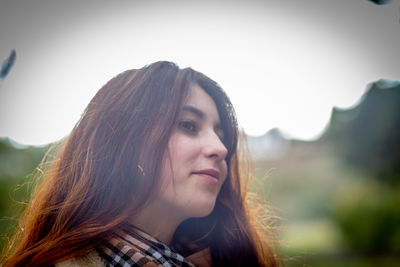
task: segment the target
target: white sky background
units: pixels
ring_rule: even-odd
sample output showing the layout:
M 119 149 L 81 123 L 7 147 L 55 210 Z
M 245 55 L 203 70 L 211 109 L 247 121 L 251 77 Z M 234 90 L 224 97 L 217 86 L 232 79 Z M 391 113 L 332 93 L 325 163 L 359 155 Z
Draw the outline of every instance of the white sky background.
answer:
M 400 80 L 400 44 L 399 1 L 392 1 L 389 5 L 377 6 L 366 0 L 205 1 L 86 1 L 38 1 L 0 0 L 0 61 L 6 59 L 13 48 L 17 51 L 17 61 L 5 80 L 0 80 L 0 136 L 7 136 L 22 144 L 40 145 L 59 140 L 68 134 L 95 93 L 110 79 L 124 70 L 140 67 L 159 60 L 173 61 L 181 67 L 189 66 L 205 74 L 219 83 L 229 95 L 237 112 L 239 123 L 249 135 L 260 135 L 277 126 L 289 137 L 308 140 L 319 136 L 327 125 L 333 106 L 348 107 L 356 104 L 369 83 L 382 78 Z

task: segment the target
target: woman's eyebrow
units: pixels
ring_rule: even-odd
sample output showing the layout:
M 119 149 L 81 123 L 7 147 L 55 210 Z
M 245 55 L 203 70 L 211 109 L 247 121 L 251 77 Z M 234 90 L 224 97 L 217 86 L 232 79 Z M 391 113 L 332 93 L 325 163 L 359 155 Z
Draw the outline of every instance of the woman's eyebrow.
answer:
M 183 108 L 183 111 L 185 111 L 189 112 L 193 114 L 197 117 L 201 119 L 203 119 L 205 116 L 205 114 L 199 109 L 193 106 L 187 105 L 186 104 Z

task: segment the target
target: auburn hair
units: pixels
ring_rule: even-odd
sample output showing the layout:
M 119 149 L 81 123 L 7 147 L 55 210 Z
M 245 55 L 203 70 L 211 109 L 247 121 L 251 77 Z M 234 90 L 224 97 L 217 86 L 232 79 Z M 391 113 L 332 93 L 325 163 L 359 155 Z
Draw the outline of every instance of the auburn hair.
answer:
M 171 245 L 184 254 L 190 252 L 188 247 L 209 247 L 214 266 L 278 266 L 280 262 L 276 249 L 267 232 L 257 230 L 249 207 L 246 203 L 246 194 L 241 179 L 237 149 L 239 134 L 235 113 L 230 100 L 218 84 L 201 73 L 190 68 L 180 69 L 175 63 L 160 61 L 146 66 L 140 69 L 126 71 L 113 78 L 101 88 L 88 105 L 79 121 L 63 144 L 60 151 L 44 174 L 40 183 L 22 217 L 4 258 L 3 266 L 49 266 L 67 259 L 85 254 L 108 239 L 114 231 L 122 228 L 139 210 L 143 208 L 159 190 L 161 165 L 172 131 L 176 124 L 191 84 L 196 83 L 211 96 L 217 106 L 224 135 L 224 144 L 229 152 L 226 158 L 228 168 L 228 176 L 220 191 L 213 211 L 207 217 L 189 219 L 183 222 L 175 232 Z

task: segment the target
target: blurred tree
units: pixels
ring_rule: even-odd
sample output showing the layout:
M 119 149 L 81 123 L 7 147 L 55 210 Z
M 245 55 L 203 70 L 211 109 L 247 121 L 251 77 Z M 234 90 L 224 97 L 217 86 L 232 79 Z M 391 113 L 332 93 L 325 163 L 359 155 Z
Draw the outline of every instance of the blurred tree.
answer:
M 333 214 L 333 218 L 341 230 L 349 248 L 355 251 L 370 255 L 400 253 L 400 119 L 400 82 L 384 80 L 380 80 L 370 84 L 358 105 L 346 110 L 335 108 L 332 113 L 330 124 L 325 134 L 321 137 L 320 142 L 330 143 L 335 149 L 338 156 L 344 164 L 363 173 L 362 178 L 369 177 L 375 178 L 364 181 L 350 191 L 339 196 Z
M 333 142 L 338 152 L 347 163 L 366 171 L 370 172 L 379 180 L 390 184 L 400 185 L 400 83 L 382 80 L 377 82 L 372 83 L 367 91 L 364 95 L 360 104 L 353 108 L 346 110 L 334 109 L 332 115 L 329 128 L 320 140 Z

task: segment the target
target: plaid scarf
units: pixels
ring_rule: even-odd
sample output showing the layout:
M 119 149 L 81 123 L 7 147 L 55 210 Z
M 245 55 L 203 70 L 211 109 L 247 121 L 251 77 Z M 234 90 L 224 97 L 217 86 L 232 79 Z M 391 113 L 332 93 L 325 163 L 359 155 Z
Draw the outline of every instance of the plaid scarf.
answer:
M 99 254 L 103 259 L 106 266 L 126 267 L 133 266 L 137 267 L 142 266 L 155 266 L 172 267 L 176 266 L 189 267 L 194 267 L 194 265 L 181 255 L 171 249 L 160 241 L 133 226 L 128 230 L 122 230 L 116 233 L 114 238 L 110 240 L 103 246 L 96 249 Z

